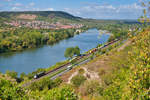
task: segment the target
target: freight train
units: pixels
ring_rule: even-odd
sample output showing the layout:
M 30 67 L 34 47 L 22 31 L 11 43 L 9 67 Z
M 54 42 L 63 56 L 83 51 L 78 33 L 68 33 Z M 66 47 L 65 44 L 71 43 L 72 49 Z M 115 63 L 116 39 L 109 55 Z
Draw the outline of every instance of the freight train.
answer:
M 72 59 L 69 61 L 69 63 L 63 65 L 48 72 L 46 72 L 44 71 L 39 73 L 34 76 L 34 79 L 37 79 L 43 76 L 53 72 L 65 66 L 66 66 L 67 66 L 67 68 L 70 70 L 71 70 L 73 66 L 69 64 L 72 64 L 70 63 L 74 60 L 80 60 L 82 57 L 87 56 L 97 51 L 99 50 L 97 49 L 101 49 L 109 45 L 114 43 L 115 42 L 119 41 L 121 39 L 116 39 L 112 41 L 107 43 L 108 44 L 105 44 L 102 46 L 95 48 L 94 48 L 91 50 L 90 51 L 88 54 L 82 54 L 78 56 L 76 56 Z M 68 67 L 67 65 L 69 65 Z
M 46 75 L 45 71 L 43 71 L 39 73 L 35 75 L 34 74 L 34 79 L 37 79 L 45 75 Z

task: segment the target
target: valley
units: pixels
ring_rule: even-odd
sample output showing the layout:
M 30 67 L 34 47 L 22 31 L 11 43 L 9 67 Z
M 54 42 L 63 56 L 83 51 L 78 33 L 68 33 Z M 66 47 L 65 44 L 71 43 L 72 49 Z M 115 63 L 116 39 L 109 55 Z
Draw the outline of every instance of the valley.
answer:
M 116 19 L 93 19 L 89 17 L 84 18 L 75 16 L 63 11 L 1 11 L 0 14 L 0 100 L 149 100 L 150 84 L 149 69 L 150 63 L 150 28 L 148 19 L 143 19 L 144 17 L 138 20 L 134 19 L 122 19 L 124 18 Z M 91 11 L 91 9 L 101 9 L 106 6 L 99 6 L 101 7 L 96 6 L 89 9 L 89 7 L 85 7 L 86 10 Z M 108 6 L 107 9 L 117 9 L 112 6 Z M 137 7 L 140 7 L 135 4 L 133 5 Z M 124 9 L 127 7 L 123 5 Z M 30 6 L 35 4 L 31 3 Z M 119 14 L 119 10 L 116 12 Z M 127 6 L 129 8 L 133 8 L 128 6 Z M 144 14 L 146 15 L 146 10 Z M 77 15 L 82 13 L 78 13 Z

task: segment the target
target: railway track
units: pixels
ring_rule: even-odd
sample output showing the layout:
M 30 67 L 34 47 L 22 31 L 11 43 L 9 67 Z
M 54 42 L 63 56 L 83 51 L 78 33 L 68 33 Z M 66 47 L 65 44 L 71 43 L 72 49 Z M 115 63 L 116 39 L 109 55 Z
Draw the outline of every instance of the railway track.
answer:
M 67 69 L 67 67 L 73 64 L 69 63 L 71 62 L 67 63 L 63 65 L 62 65 L 59 67 L 45 73 L 45 75 L 40 77 L 41 78 L 35 79 L 33 79 L 29 82 L 22 85 L 22 87 L 25 87 L 29 85 L 34 82 L 38 81 L 43 78 L 52 74 L 58 71 L 66 68 L 66 69 L 65 73 L 66 72 L 70 70 Z M 75 59 L 79 61 L 83 58 L 88 57 L 92 55 L 94 53 L 101 49 L 106 48 L 106 47 L 115 43 L 121 40 L 119 39 L 109 42 L 103 46 L 97 48 L 93 48 L 90 52 L 91 53 L 89 53 L 84 56 L 80 56 Z M 59 74 L 55 76 L 54 76 L 50 79 L 53 79 L 51 80 L 56 79 L 57 76 L 58 76 L 58 77 L 62 75 L 60 74 Z M 79 63 L 83 64 L 88 61 L 89 61 L 88 59 L 87 61 L 83 61 L 83 63 L 81 62 Z M 76 64 L 79 65 L 81 64 Z M 62 71 L 61 73 L 63 73 Z

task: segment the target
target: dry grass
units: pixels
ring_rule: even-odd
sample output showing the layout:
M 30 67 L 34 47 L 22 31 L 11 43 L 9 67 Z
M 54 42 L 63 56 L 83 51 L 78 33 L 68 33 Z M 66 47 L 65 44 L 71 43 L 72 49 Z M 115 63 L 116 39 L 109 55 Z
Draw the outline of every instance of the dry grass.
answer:
M 125 64 L 127 63 L 126 60 L 127 62 L 126 58 L 127 60 L 128 50 L 128 49 L 130 49 L 125 47 L 129 46 L 130 42 L 127 42 L 126 44 L 114 49 L 113 49 L 109 52 L 108 53 L 97 57 L 91 61 L 83 65 L 76 67 L 78 68 L 73 69 L 69 72 L 65 74 L 61 77 L 65 82 L 67 82 L 69 77 L 74 73 L 79 71 L 82 67 L 84 70 L 84 74 L 88 73 L 87 72 L 88 70 L 88 72 L 93 73 L 98 73 L 98 77 L 99 77 L 98 79 L 95 77 L 96 78 L 91 78 L 91 80 L 101 80 L 102 81 L 99 81 L 101 85 L 102 83 L 104 87 L 107 84 L 109 84 L 110 79 L 113 72 L 114 71 L 121 67 L 125 67 L 127 66 L 122 64 L 126 63 Z M 91 98 L 91 96 L 87 95 L 81 95 L 82 100 L 91 100 L 94 96 Z M 81 89 L 79 88 L 76 89 L 76 91 L 80 94 L 81 94 L 80 91 L 81 90 L 85 87 L 87 86 L 85 84 L 85 86 L 83 85 Z M 84 69 L 87 69 L 87 71 L 86 70 Z M 92 99 L 95 100 L 97 99 Z M 121 50 L 118 50 L 119 49 Z

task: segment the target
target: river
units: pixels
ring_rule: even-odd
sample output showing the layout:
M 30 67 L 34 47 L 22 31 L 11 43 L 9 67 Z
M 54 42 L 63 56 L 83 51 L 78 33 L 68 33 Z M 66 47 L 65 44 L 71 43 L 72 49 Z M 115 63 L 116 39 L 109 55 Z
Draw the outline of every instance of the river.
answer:
M 57 63 L 58 62 L 66 60 L 65 56 L 64 58 L 64 53 L 66 49 L 66 48 L 70 47 L 79 46 L 80 50 L 81 48 L 81 53 L 82 53 L 89 50 L 90 49 L 95 47 L 99 44 L 103 44 L 103 43 L 107 42 L 108 39 L 110 35 L 108 34 L 102 34 L 100 35 L 99 31 L 96 29 L 89 29 L 88 31 L 81 33 L 80 34 L 68 39 L 60 41 L 60 42 L 52 46 L 48 45 L 44 45 L 44 46 L 38 48 L 25 50 L 21 52 L 12 52 L 0 54 L 0 72 L 5 73 L 7 70 L 14 71 L 18 72 L 18 74 L 25 72 L 26 74 L 30 72 L 34 71 L 38 68 L 46 68 L 51 66 Z

